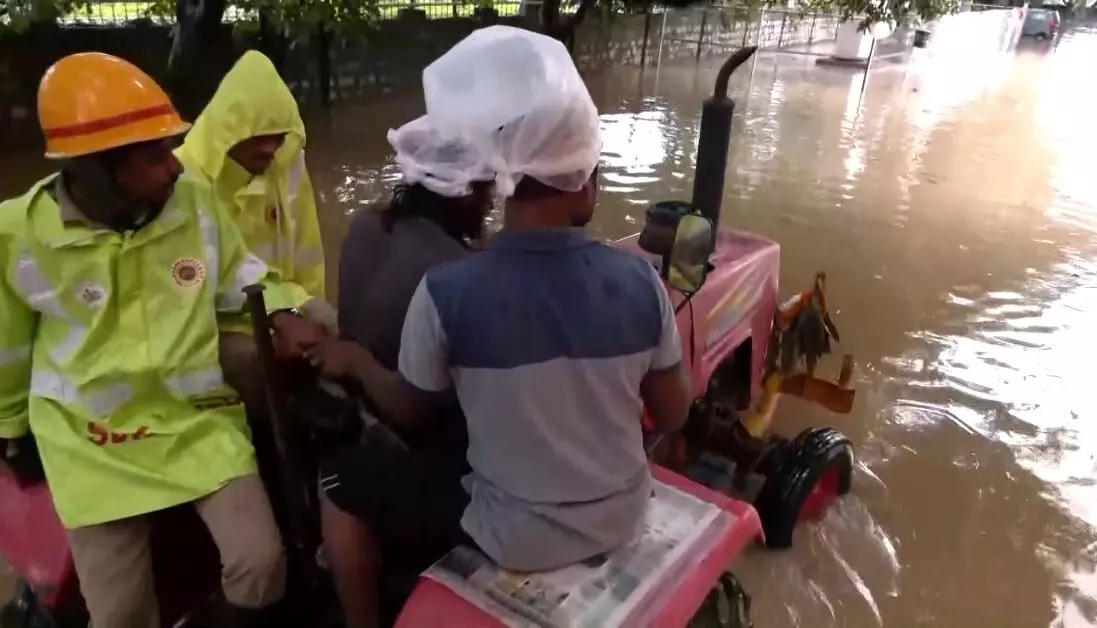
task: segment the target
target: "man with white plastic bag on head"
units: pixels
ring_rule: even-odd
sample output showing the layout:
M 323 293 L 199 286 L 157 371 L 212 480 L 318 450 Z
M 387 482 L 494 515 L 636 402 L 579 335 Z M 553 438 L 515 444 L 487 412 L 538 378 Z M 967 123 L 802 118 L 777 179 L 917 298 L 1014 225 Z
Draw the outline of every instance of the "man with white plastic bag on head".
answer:
M 486 160 L 467 144 L 441 135 L 434 128 L 428 116 L 423 116 L 387 133 L 403 180 L 394 189 L 391 202 L 379 211 L 360 211 L 355 214 L 343 244 L 339 264 L 339 324 L 343 334 L 370 348 L 387 368 L 396 369 L 399 350 L 400 333 L 408 303 L 426 270 L 441 263 L 458 260 L 470 254 L 469 242 L 482 239 L 485 219 L 491 208 L 494 173 L 487 168 Z
M 429 116 L 440 131 L 462 138 L 479 148 L 494 172 L 497 192 L 506 199 L 504 229 L 475 257 L 429 270 L 413 295 L 404 324 L 397 372 L 388 371 L 367 353 L 351 364 L 326 359 L 323 345 L 314 357 L 333 375 L 355 375 L 394 425 L 413 425 L 429 417 L 436 395 L 454 388 L 468 420 L 470 473 L 465 480 L 467 506 L 459 520 L 436 521 L 435 526 L 452 528 L 504 568 L 519 571 L 549 570 L 581 561 L 625 545 L 640 531 L 651 486 L 639 419 L 645 405 L 659 430 L 677 432 L 685 420 L 690 398 L 673 311 L 661 281 L 648 263 L 588 238 L 582 230 L 593 214 L 601 139 L 596 109 L 565 48 L 556 39 L 499 25 L 471 34 L 424 71 L 424 87 Z M 351 628 L 376 625 L 378 615 L 359 598 L 343 600 Z M 363 588 L 375 587 L 375 573 L 366 568 L 353 575 Z M 357 523 L 364 538 L 375 539 L 368 525 Z M 328 501 L 329 516 L 347 518 Z
M 352 222 L 340 256 L 339 326 L 344 339 L 329 343 L 322 355 L 329 372 L 344 372 L 338 364 L 355 364 L 368 351 L 387 369 L 397 369 L 404 315 L 420 281 L 428 269 L 472 255 L 467 242 L 480 238 L 486 213 L 490 210 L 494 175 L 486 166 L 486 160 L 467 143 L 440 135 L 425 115 L 389 132 L 388 138 L 396 152 L 395 159 L 404 178 L 394 190 L 391 202 L 381 210 L 358 212 Z M 386 436 L 387 427 L 370 428 L 360 446 L 338 452 L 320 464 L 320 482 L 324 490 L 324 532 L 334 573 L 357 573 L 368 553 L 356 548 L 363 539 L 356 517 L 368 526 L 385 567 L 379 607 L 382 618 L 392 619 L 415 584 L 418 575 L 455 544 L 464 541 L 458 525 L 438 526 L 437 521 L 459 521 L 469 498 L 460 481 L 468 473 L 466 421 L 452 391 L 438 402 L 422 425 L 390 424 L 399 439 Z M 342 598 L 356 599 L 376 589 L 376 584 L 366 588 L 352 577 L 336 578 Z M 388 417 L 374 409 L 382 420 Z

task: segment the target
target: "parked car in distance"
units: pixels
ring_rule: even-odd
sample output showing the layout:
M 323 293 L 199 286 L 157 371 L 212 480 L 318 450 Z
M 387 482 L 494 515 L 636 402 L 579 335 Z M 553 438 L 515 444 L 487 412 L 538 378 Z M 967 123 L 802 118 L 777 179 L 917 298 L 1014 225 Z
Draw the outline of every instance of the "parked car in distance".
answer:
M 1022 28 L 1021 36 L 1030 36 L 1040 39 L 1053 39 L 1058 32 L 1061 20 L 1058 11 L 1044 8 L 1030 8 L 1027 12 L 1026 18 Z

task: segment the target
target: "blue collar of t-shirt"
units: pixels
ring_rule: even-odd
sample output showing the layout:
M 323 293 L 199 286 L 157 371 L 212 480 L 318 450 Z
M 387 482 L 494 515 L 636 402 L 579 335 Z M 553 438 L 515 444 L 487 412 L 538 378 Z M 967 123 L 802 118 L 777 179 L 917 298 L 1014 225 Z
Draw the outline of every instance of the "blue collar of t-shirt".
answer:
M 584 246 L 592 242 L 581 227 L 553 229 L 506 229 L 500 232 L 490 241 L 488 248 L 505 251 L 509 250 L 543 252 L 559 251 Z

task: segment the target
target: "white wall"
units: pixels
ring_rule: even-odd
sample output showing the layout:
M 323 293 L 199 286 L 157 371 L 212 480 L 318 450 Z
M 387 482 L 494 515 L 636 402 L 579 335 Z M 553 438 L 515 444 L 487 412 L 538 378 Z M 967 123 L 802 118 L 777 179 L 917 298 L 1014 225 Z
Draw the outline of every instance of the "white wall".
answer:
M 949 56 L 960 55 L 966 57 L 996 54 L 1013 47 L 1016 43 L 1023 20 L 1024 11 L 1020 8 L 967 12 L 947 16 L 930 25 L 932 33 L 927 51 L 935 57 L 942 55 Z

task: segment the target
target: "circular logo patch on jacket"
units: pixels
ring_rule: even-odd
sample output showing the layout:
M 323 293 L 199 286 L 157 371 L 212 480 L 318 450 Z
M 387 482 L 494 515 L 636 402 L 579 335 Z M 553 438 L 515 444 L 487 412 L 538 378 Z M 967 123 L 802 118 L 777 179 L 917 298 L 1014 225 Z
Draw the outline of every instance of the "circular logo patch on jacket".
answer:
M 202 264 L 198 259 L 188 257 L 178 259 L 173 263 L 171 271 L 173 281 L 180 287 L 187 288 L 195 286 L 201 283 L 204 278 L 204 268 Z
M 104 286 L 97 284 L 84 284 L 78 288 L 77 295 L 78 300 L 90 309 L 95 309 L 101 306 L 106 301 L 107 293 Z

